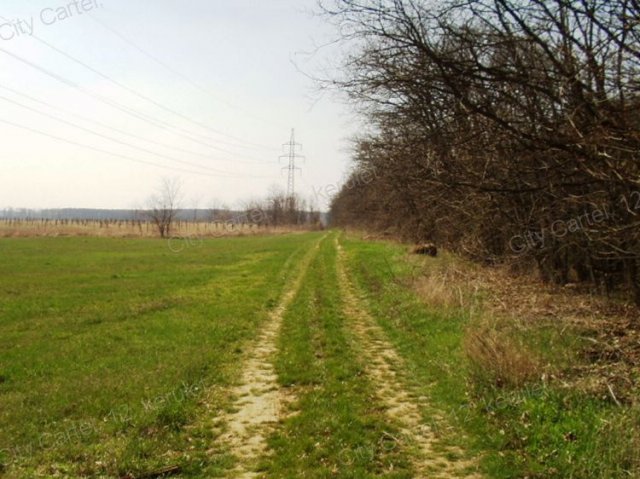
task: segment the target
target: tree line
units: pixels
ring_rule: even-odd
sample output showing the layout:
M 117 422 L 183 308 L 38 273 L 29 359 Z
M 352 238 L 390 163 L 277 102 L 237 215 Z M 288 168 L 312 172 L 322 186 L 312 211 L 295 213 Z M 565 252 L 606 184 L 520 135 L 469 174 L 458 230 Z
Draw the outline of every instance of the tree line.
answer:
M 340 39 L 347 48 L 340 73 L 325 82 L 346 92 L 371 128 L 355 140 L 353 176 L 358 177 L 362 171 L 376 171 L 371 182 L 354 182 L 335 197 L 331 212 L 334 223 L 390 232 L 414 241 L 431 241 L 478 260 L 492 263 L 510 260 L 524 268 L 535 266 L 545 280 L 557 283 L 590 282 L 608 291 L 623 287 L 640 303 L 640 95 L 640 3 L 636 0 L 333 0 L 322 3 L 323 13 L 339 27 Z
M 319 229 L 323 228 L 321 212 L 315 208 L 311 201 L 306 201 L 298 195 L 289 196 L 275 187 L 264 199 L 245 201 L 242 210 L 235 212 L 227 208 L 212 208 L 205 220 L 223 224 L 231 230 L 240 225 L 252 225 L 260 227 L 303 227 L 313 229 Z M 171 238 L 174 232 L 175 223 L 179 220 L 184 200 L 182 182 L 177 178 L 163 178 L 156 191 L 147 201 L 147 207 L 138 214 L 153 223 L 161 238 Z M 194 214 L 193 222 L 198 221 L 197 210 L 192 210 Z

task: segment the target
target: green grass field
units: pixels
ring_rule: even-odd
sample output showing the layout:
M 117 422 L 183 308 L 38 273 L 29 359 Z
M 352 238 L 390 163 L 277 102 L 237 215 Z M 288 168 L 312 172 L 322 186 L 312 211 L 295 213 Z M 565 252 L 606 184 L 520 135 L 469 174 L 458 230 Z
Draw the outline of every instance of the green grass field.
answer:
M 0 242 L 0 413 L 0 448 L 4 462 L 15 462 L 21 472 L 14 477 L 57 470 L 63 474 L 123 473 L 145 463 L 159 463 L 170 435 L 184 427 L 197 412 L 197 403 L 208 386 L 228 384 L 236 374 L 245 343 L 252 338 L 277 300 L 295 259 L 317 238 L 313 235 L 210 240 L 174 255 L 165 241 L 97 239 L 38 239 L 4 240 Z
M 417 265 L 408 263 L 404 247 L 388 243 L 359 241 L 334 232 L 265 237 L 215 239 L 186 245 L 176 255 L 165 241 L 144 239 L 84 238 L 0 239 L 0 477 L 11 479 L 62 477 L 75 478 L 150 478 L 169 467 L 171 477 L 362 478 L 418 479 L 425 469 L 435 471 L 427 477 L 632 477 L 634 451 L 624 450 L 625 438 L 611 438 L 612 426 L 622 416 L 610 403 L 551 388 L 529 386 L 502 390 L 478 387 L 462 347 L 470 315 L 463 309 L 435 308 L 421 301 L 407 284 Z M 403 394 L 384 392 L 384 374 L 361 353 L 374 346 L 392 352 L 386 359 Z M 385 337 L 373 336 L 354 322 L 354 308 L 364 311 Z M 431 444 L 426 453 L 415 446 L 415 430 Z M 348 286 L 358 292 L 358 304 L 346 304 Z M 351 287 L 340 280 L 340 267 L 349 273 Z M 267 358 L 252 372 L 251 357 Z M 420 267 L 446 264 L 446 255 Z M 344 259 L 338 254 L 337 239 L 344 247 Z M 272 324 L 274 334 L 263 334 Z M 408 417 L 415 408 L 419 418 Z M 237 447 L 244 441 L 252 447 Z

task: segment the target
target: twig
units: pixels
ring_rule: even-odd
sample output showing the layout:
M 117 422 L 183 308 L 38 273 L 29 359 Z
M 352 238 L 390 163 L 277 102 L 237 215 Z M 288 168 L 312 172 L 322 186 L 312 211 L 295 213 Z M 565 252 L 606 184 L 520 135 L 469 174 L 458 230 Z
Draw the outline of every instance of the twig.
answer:
M 620 403 L 615 395 L 613 390 L 611 386 L 607 383 L 607 387 L 609 391 L 611 396 L 615 403 L 618 407 L 622 407 L 622 404 Z

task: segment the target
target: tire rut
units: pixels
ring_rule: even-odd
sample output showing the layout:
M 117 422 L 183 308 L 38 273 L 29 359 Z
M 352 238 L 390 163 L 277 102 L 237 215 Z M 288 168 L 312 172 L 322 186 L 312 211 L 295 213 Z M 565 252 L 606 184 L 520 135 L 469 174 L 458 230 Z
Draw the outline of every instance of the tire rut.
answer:
M 294 398 L 279 386 L 277 373 L 273 364 L 273 358 L 277 352 L 277 341 L 283 321 L 284 314 L 300 289 L 310 264 L 317 253 L 324 236 L 305 255 L 293 282 L 285 291 L 275 309 L 270 312 L 268 321 L 254 344 L 249 357 L 245 360 L 239 385 L 232 388 L 229 393 L 234 399 L 231 412 L 221 415 L 219 422 L 224 431 L 219 440 L 239 460 L 236 466 L 227 476 L 245 479 L 259 477 L 258 473 L 252 471 L 258 459 L 267 452 L 266 439 L 283 417 L 287 408 Z
M 356 289 L 349 277 L 343 248 L 336 238 L 338 280 L 343 294 L 344 310 L 346 317 L 351 323 L 365 367 L 365 372 L 373 383 L 376 397 L 384 407 L 388 418 L 400 427 L 401 435 L 398 442 L 407 449 L 416 478 L 442 479 L 459 478 L 481 478 L 476 473 L 470 474 L 464 471 L 473 466 L 468 460 L 454 460 L 450 457 L 462 457 L 462 451 L 457 448 L 447 447 L 437 443 L 437 438 L 432 429 L 424 422 L 420 407 L 397 371 L 406 371 L 406 365 L 386 336 L 386 334 L 364 307 Z M 443 419 L 434 414 L 433 418 L 436 422 Z

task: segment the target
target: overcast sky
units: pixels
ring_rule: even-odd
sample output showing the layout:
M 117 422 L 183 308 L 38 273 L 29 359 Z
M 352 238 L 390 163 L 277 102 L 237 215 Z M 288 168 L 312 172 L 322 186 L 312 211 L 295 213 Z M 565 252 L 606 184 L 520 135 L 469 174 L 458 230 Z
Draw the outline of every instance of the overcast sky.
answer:
M 210 207 L 214 200 L 236 207 L 243 200 L 262 196 L 275 185 L 286 187 L 286 177 L 277 161 L 293 127 L 307 159 L 296 179 L 299 192 L 326 207 L 324 192 L 341 181 L 348 165 L 348 139 L 355 131 L 354 117 L 335 95 L 319 95 L 313 83 L 295 65 L 310 73 L 319 73 L 340 54 L 329 47 L 312 56 L 306 54 L 333 38 L 334 30 L 313 14 L 316 0 L 85 0 L 75 5 L 67 0 L 1 0 L 0 17 L 0 207 L 52 208 L 57 207 L 123 208 L 141 206 L 163 177 L 179 177 L 184 185 L 186 206 Z

